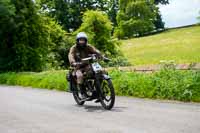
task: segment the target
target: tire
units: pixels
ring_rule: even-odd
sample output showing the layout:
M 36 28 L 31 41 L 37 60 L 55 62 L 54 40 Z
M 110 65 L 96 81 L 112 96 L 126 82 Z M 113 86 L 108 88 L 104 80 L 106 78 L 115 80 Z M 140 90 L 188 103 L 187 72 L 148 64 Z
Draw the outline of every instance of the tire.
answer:
M 77 90 L 78 89 L 75 87 L 75 85 L 73 86 L 76 88 L 76 89 L 73 90 L 76 90 L 76 91 L 71 92 L 73 93 L 73 96 L 75 100 L 78 105 L 84 105 L 85 101 L 81 101 L 81 98 L 79 97 L 80 93 L 79 95 L 80 91 L 81 90 Z
M 100 102 L 104 109 L 109 110 L 111 110 L 113 108 L 115 101 L 115 93 L 113 85 L 111 80 L 109 79 L 106 80 L 104 79 L 101 84 L 101 88 L 99 89 L 101 89 L 101 93 L 102 93 L 100 97 Z M 111 98 L 107 99 L 106 93 L 109 93 L 110 97 Z M 110 103 L 108 104 L 105 102 L 109 101 Z M 108 86 L 105 86 L 105 82 L 106 84 Z

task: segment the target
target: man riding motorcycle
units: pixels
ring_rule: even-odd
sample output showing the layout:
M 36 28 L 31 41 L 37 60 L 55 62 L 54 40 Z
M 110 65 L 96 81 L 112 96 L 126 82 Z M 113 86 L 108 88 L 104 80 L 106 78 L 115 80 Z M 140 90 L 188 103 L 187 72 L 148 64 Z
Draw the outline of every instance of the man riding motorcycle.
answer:
M 90 70 L 90 68 L 88 64 L 86 63 L 82 63 L 81 59 L 86 58 L 90 55 L 95 54 L 97 57 L 102 58 L 103 56 L 101 54 L 99 50 L 98 50 L 94 47 L 89 44 L 88 43 L 88 39 L 87 35 L 83 32 L 81 32 L 77 34 L 76 39 L 76 44 L 71 47 L 70 49 L 69 56 L 68 54 L 69 61 L 71 66 L 74 67 L 73 76 L 76 76 L 77 80 L 77 86 L 80 90 L 83 98 L 85 97 L 84 91 L 84 87 L 82 86 L 83 82 L 83 76 L 86 71 L 87 74 Z M 95 101 L 98 102 L 99 102 L 99 100 Z

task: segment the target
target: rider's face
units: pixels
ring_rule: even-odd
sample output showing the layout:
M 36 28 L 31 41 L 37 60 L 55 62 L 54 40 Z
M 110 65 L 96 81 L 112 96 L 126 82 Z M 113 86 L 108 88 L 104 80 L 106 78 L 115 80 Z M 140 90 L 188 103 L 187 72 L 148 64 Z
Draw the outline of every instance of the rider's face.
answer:
M 85 39 L 81 38 L 80 40 L 79 38 L 79 43 L 80 45 L 84 45 L 86 43 Z

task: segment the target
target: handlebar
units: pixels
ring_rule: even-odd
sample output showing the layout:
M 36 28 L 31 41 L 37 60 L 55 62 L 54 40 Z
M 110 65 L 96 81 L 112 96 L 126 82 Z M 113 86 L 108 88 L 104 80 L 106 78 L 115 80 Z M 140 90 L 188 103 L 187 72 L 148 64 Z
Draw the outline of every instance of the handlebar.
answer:
M 89 63 L 87 62 L 91 60 L 93 61 L 102 60 L 106 62 L 108 62 L 112 60 L 108 58 L 103 56 L 104 57 L 98 58 L 96 54 L 92 54 L 90 55 L 89 56 L 89 57 L 81 59 L 81 62 L 77 62 L 72 64 L 72 67 L 81 67 Z
M 106 62 L 108 62 L 112 60 L 106 57 L 103 57 L 103 60 Z
M 85 58 L 82 59 L 82 61 L 96 60 L 102 60 L 106 62 L 110 61 L 112 60 L 108 58 L 103 56 L 104 57 L 98 58 L 96 54 L 89 54 L 89 57 Z

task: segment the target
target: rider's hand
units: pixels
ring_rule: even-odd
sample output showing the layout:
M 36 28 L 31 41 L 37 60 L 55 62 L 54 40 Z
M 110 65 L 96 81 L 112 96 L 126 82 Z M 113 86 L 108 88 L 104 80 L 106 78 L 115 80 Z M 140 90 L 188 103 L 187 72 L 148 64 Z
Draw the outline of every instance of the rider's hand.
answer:
M 84 62 L 86 63 L 82 62 L 75 62 L 77 63 L 73 63 L 72 66 L 77 68 L 81 68 L 86 66 L 88 63 Z
M 80 68 L 82 64 L 81 62 L 74 62 L 76 63 L 72 63 L 73 68 L 74 67 L 76 67 Z

